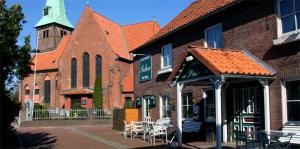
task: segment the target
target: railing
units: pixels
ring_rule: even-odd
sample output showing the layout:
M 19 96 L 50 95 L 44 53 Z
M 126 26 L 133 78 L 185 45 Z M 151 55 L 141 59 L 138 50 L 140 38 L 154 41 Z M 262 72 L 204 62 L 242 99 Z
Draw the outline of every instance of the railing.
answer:
M 105 111 L 102 109 L 72 109 L 68 110 L 62 109 L 35 109 L 33 112 L 33 120 L 51 120 L 70 119 L 90 119 L 88 118 L 100 119 L 111 118 L 112 116 L 110 111 Z

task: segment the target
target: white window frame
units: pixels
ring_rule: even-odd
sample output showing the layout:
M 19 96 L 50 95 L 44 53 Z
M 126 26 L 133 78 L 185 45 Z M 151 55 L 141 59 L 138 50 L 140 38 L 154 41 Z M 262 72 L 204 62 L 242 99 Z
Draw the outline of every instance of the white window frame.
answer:
M 215 120 L 216 117 L 212 118 L 211 117 L 207 117 L 207 103 L 206 105 L 207 101 L 207 95 L 206 91 L 213 90 L 215 89 L 212 88 L 205 88 L 207 89 L 203 89 L 202 96 L 203 94 L 204 104 L 204 120 L 207 122 L 215 122 L 216 118 Z M 215 103 L 214 104 L 215 106 Z
M 173 50 L 172 47 L 172 43 L 168 43 L 170 44 L 165 44 L 167 45 L 162 46 L 161 51 L 161 67 L 162 71 L 164 69 L 172 68 L 173 59 L 172 58 L 173 51 L 171 50 Z M 165 47 L 170 47 L 171 55 L 170 54 L 171 58 L 171 62 L 169 66 L 164 66 L 164 48 L 167 48 Z
M 296 78 L 292 79 L 285 79 L 281 81 L 281 92 L 282 108 L 282 122 L 283 126 L 286 122 L 293 122 L 299 124 L 300 124 L 300 121 L 288 121 L 287 102 L 287 95 L 286 82 L 293 81 L 299 81 L 300 79 L 300 78 Z
M 193 108 L 193 102 L 192 104 L 193 96 L 193 92 L 191 91 L 186 91 L 184 92 L 183 92 L 181 96 L 185 94 L 191 93 L 192 95 L 191 103 L 189 103 L 187 99 L 186 104 L 187 105 L 183 105 L 184 96 L 183 98 L 182 96 L 182 106 L 181 104 L 182 109 L 181 114 L 182 112 L 182 118 L 185 119 L 193 119 L 193 116 L 186 118 L 186 115 L 183 114 L 183 110 L 185 106 L 185 108 L 188 112 L 189 108 Z
M 278 25 L 277 32 L 278 30 L 277 34 L 278 38 L 280 38 L 290 36 L 296 34 L 300 34 L 300 28 L 299 26 L 297 30 L 297 20 L 296 15 L 294 15 L 295 19 L 294 17 L 295 20 L 296 30 L 291 31 L 286 33 L 283 33 L 282 23 L 281 18 L 280 1 L 283 1 L 281 0 L 276 0 L 277 10 L 278 15 L 277 16 L 277 23 Z
M 208 48 L 207 39 L 207 32 L 212 29 L 220 26 L 222 31 L 222 41 L 223 39 L 223 28 L 222 23 L 218 23 L 218 24 L 211 26 L 205 29 L 204 33 L 205 33 L 204 45 L 207 49 Z M 215 47 L 211 47 L 213 48 L 216 48 L 216 44 L 215 42 Z
M 160 106 L 159 105 L 160 109 L 159 107 L 160 118 L 170 118 L 170 115 L 166 116 L 168 117 L 163 117 L 163 111 L 164 113 L 163 109 L 163 106 L 165 101 L 164 101 L 163 97 L 165 96 L 169 97 L 166 99 L 168 100 L 167 109 L 170 104 L 170 96 L 167 94 L 163 94 L 161 95 L 160 96 L 160 104 L 159 102 Z
M 151 112 L 150 103 L 150 96 L 145 96 L 141 99 L 143 99 L 143 104 L 142 102 L 143 108 L 143 116 L 144 118 L 149 117 L 151 117 L 151 113 L 150 110 Z M 148 104 L 149 108 L 149 112 L 147 117 L 146 115 L 146 111 L 147 112 L 146 108 L 147 104 L 146 102 L 146 98 L 148 98 L 148 102 L 149 106 Z

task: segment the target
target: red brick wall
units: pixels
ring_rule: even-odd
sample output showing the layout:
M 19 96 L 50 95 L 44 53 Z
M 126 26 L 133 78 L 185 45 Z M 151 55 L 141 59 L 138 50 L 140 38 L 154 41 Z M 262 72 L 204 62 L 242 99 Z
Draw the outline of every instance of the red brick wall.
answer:
M 173 68 L 177 65 L 179 58 L 186 49 L 188 45 L 204 45 L 204 30 L 208 27 L 221 23 L 223 27 L 223 47 L 235 49 L 245 49 L 264 61 L 274 68 L 277 72 L 277 78 L 270 83 L 270 103 L 271 125 L 271 129 L 279 129 L 282 125 L 281 95 L 280 83 L 281 79 L 288 77 L 300 77 L 300 71 L 295 70 L 300 67 L 300 41 L 278 46 L 273 45 L 273 40 L 277 38 L 277 25 L 274 5 L 274 1 L 267 1 L 257 2 L 245 1 L 247 2 L 242 2 L 223 11 L 207 18 L 192 25 L 150 45 L 142 49 L 137 53 L 144 53 L 152 55 L 152 67 L 153 75 L 152 80 L 140 83 L 139 80 L 139 65 L 138 61 L 134 61 L 135 87 L 135 92 L 136 96 L 151 95 L 159 95 L 165 93 L 170 93 L 172 99 L 176 100 L 176 88 L 172 88 L 168 85 L 167 80 L 170 75 L 168 74 L 158 76 L 157 73 L 160 69 L 160 57 L 161 47 L 166 44 L 171 42 L 173 47 Z M 158 105 L 150 111 L 154 118 L 158 117 Z M 196 97 L 202 97 L 199 93 Z M 172 115 L 174 119 L 177 115 Z M 138 60 L 139 56 L 134 59 Z M 176 114 L 176 110 L 172 112 Z

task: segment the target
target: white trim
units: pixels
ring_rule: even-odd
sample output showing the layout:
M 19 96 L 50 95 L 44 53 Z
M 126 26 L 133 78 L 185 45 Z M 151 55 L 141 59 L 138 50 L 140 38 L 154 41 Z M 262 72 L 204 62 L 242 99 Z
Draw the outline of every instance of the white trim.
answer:
M 294 17 L 295 21 L 295 28 L 297 29 L 286 33 L 283 33 L 282 24 L 281 17 L 280 2 L 281 1 L 283 0 L 276 0 L 277 13 L 276 18 L 278 27 L 277 25 L 277 38 L 280 39 L 286 37 L 286 38 L 293 35 L 298 34 L 300 33 L 300 27 L 298 26 L 297 25 L 297 20 L 295 12 L 295 7 L 293 12 L 293 14 L 295 18 Z M 278 45 L 274 43 L 276 43 L 279 41 L 276 42 L 275 40 L 272 42 L 276 45 Z
M 281 92 L 282 108 L 282 125 L 284 125 L 287 121 L 287 103 L 286 88 L 286 82 L 287 81 L 283 80 L 281 82 Z
M 221 26 L 222 31 L 222 35 L 223 33 L 223 28 L 222 23 L 218 23 L 218 24 L 211 26 L 205 29 L 204 32 L 205 37 L 204 40 L 204 47 L 207 48 L 208 48 L 207 41 L 207 31 L 211 29 L 215 28 L 219 26 Z M 223 35 L 222 36 L 223 39 Z
M 288 111 L 287 104 L 287 95 L 286 82 L 293 81 L 299 81 L 300 79 L 300 78 L 289 78 L 291 79 L 287 79 L 281 80 L 281 92 L 282 108 L 282 123 L 283 125 L 288 122 L 291 122 L 300 123 L 300 121 L 288 121 L 288 114 L 287 109 Z
M 178 132 L 177 130 L 178 138 L 178 146 L 181 147 L 182 145 L 182 90 L 184 86 L 184 84 L 177 83 L 177 124 Z
M 160 66 L 161 70 L 163 70 L 168 68 L 172 68 L 173 60 L 172 55 L 173 57 L 173 53 L 172 49 L 173 51 L 172 43 L 169 43 L 161 47 L 161 68 Z M 171 57 L 172 61 L 170 65 L 171 66 L 168 66 L 164 67 L 164 60 L 163 56 L 164 58 L 163 49 L 166 47 L 170 47 L 171 49 Z
M 162 109 L 163 103 L 163 96 L 165 95 L 160 95 L 159 98 L 159 116 L 161 119 L 163 114 L 161 113 L 163 113 Z
M 169 67 L 159 70 L 157 74 L 158 74 L 158 75 L 172 72 L 173 69 L 170 67 Z

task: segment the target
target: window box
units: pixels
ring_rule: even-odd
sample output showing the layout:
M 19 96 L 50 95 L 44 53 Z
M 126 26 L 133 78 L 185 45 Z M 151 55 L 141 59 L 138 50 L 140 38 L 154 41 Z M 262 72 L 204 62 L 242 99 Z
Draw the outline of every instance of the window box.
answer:
M 157 74 L 159 75 L 168 73 L 172 72 L 172 68 L 170 67 L 168 68 L 166 68 L 159 70 Z

